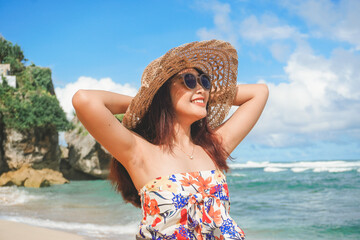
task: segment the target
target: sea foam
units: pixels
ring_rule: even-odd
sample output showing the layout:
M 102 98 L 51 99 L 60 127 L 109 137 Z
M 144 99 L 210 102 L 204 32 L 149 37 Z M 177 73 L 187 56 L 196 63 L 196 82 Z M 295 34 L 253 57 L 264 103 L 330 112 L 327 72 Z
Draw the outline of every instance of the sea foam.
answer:
M 31 194 L 24 189 L 21 189 L 15 186 L 10 186 L 8 187 L 1 187 L 0 190 L 0 205 L 12 205 L 23 204 L 33 200 L 37 200 L 43 198 L 40 196 L 36 196 Z
M 264 170 L 266 172 L 279 172 L 287 170 L 288 169 L 283 168 L 273 167 L 265 167 Z
M 246 177 L 247 175 L 246 174 L 238 173 L 228 173 L 225 175 L 235 177 Z
M 122 224 L 112 225 L 106 225 L 94 224 L 71 222 L 55 221 L 47 219 L 43 219 L 27 217 L 13 216 L 6 217 L 1 217 L 5 220 L 18 222 L 36 226 L 64 230 L 71 231 L 84 234 L 89 236 L 96 237 L 102 237 L 110 235 L 135 234 L 138 227 L 138 223 L 131 223 L 126 225 Z
M 289 170 L 296 173 L 307 171 L 320 172 L 345 172 L 355 170 L 360 173 L 360 161 L 329 161 L 295 162 L 280 163 L 268 162 L 257 162 L 249 161 L 245 163 L 241 163 L 229 164 L 230 168 L 235 169 L 263 168 L 265 172 L 277 172 Z

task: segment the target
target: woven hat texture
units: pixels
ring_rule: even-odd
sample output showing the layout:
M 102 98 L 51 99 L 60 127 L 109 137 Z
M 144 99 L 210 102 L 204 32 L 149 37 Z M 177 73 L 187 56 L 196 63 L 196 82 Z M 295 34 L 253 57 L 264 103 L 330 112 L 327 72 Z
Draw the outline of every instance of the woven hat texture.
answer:
M 152 61 L 144 70 L 141 80 L 141 87 L 137 94 L 133 99 L 126 112 L 123 119 L 123 125 L 129 129 L 135 128 L 147 111 L 152 101 L 154 96 L 160 87 L 172 76 L 187 68 L 199 68 L 210 76 L 212 85 L 208 105 L 209 105 L 207 118 L 211 128 L 214 129 L 222 123 L 229 111 L 236 93 L 236 85 L 238 61 L 236 49 L 230 43 L 219 40 L 207 40 L 205 41 L 187 43 L 172 49 L 162 56 Z

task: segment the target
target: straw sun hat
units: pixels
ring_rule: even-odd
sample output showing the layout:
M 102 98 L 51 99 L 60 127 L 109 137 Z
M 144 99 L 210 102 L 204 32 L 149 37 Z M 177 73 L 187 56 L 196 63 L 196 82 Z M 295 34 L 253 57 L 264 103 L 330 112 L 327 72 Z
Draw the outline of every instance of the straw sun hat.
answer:
M 161 86 L 172 76 L 187 68 L 198 68 L 209 75 L 212 83 L 208 107 L 208 112 L 207 116 L 210 127 L 213 129 L 220 125 L 228 113 L 233 102 L 236 92 L 237 67 L 238 63 L 236 49 L 230 43 L 219 40 L 206 40 L 208 41 L 193 42 L 181 45 L 170 50 L 162 56 L 152 61 L 144 70 L 141 80 L 141 88 L 130 104 L 123 118 L 123 126 L 133 130 L 147 111 L 152 101 L 154 96 Z

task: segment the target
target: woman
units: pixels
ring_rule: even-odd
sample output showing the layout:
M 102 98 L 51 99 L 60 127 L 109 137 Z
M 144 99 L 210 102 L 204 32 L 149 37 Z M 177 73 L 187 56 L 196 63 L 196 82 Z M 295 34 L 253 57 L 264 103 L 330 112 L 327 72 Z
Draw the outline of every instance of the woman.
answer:
M 230 154 L 254 126 L 262 112 L 268 97 L 268 87 L 263 84 L 248 84 L 236 85 L 237 71 L 237 52 L 228 42 L 216 40 L 205 41 L 188 43 L 172 49 L 164 55 L 150 63 L 145 69 L 141 79 L 142 85 L 137 95 L 133 98 L 124 95 L 103 91 L 80 90 L 73 96 L 73 104 L 79 119 L 95 139 L 107 149 L 114 157 L 110 170 L 110 178 L 126 200 L 143 209 L 143 216 L 136 239 L 244 239 L 244 233 L 229 215 L 229 195 L 225 177 L 222 172 L 228 170 L 226 160 Z M 223 123 L 224 118 L 232 105 L 239 106 L 233 115 Z M 112 115 L 125 112 L 122 124 Z

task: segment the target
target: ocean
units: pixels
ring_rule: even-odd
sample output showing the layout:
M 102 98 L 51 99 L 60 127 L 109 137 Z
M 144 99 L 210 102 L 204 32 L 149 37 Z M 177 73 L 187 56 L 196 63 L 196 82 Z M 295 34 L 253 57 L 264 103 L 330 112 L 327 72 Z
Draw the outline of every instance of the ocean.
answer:
M 232 170 L 226 174 L 229 187 L 231 202 L 230 214 L 246 234 L 246 240 L 298 240 L 309 239 L 314 240 L 333 239 L 360 240 L 360 160 L 352 161 L 334 161 L 290 162 L 286 163 L 260 162 L 234 163 L 230 164 Z M 121 196 L 115 192 L 109 182 L 104 180 L 93 181 L 72 181 L 68 184 L 62 185 L 56 185 L 46 188 L 36 189 L 17 187 L 0 187 L 0 219 L 9 220 L 76 233 L 90 239 L 112 240 L 117 239 L 133 239 L 141 217 L 141 211 L 130 204 L 125 204 Z

